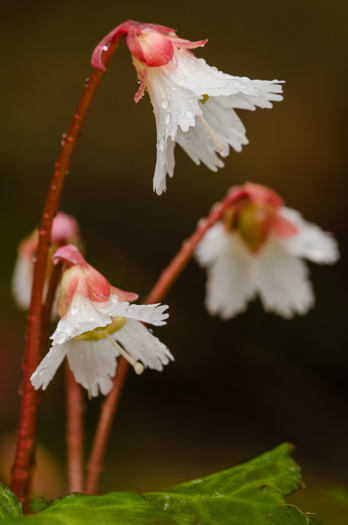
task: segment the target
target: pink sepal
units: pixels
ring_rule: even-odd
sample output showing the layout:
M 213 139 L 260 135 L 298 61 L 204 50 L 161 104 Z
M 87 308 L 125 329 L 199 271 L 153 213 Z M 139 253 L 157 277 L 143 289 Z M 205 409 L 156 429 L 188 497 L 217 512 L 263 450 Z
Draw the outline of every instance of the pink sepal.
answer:
M 175 35 L 176 30 L 162 25 L 156 24 L 141 23 L 132 20 L 128 20 L 115 28 L 106 35 L 98 44 L 94 50 L 91 59 L 91 63 L 94 68 L 105 71 L 105 66 L 102 61 L 102 56 L 105 51 L 105 46 L 111 46 L 118 37 L 120 39 L 127 36 L 127 43 L 131 53 L 133 56 L 149 67 L 156 67 L 167 64 L 173 58 L 174 46 L 181 49 L 192 49 L 204 46 L 208 40 L 202 40 L 194 42 L 180 38 Z M 150 45 L 141 45 L 137 40 L 148 33 L 152 33 L 153 38 L 156 34 L 157 42 Z
M 274 218 L 273 222 L 272 229 L 276 235 L 287 238 L 297 234 L 300 230 L 295 225 L 286 218 L 284 217 L 279 213 L 277 213 Z
M 116 294 L 118 298 L 119 302 L 125 302 L 123 301 L 132 302 L 139 298 L 138 294 L 132 292 L 128 292 L 110 285 L 110 289 L 112 294 Z
M 84 266 L 88 266 L 88 264 L 83 257 L 79 251 L 75 246 L 69 244 L 61 247 L 56 250 L 52 257 L 53 264 L 57 264 L 60 262 L 64 262 L 68 267 L 75 265 Z
M 204 47 L 205 45 L 208 41 L 208 39 L 206 39 L 198 41 L 193 42 L 188 40 L 182 39 L 178 37 L 174 36 L 175 37 L 169 36 L 168 37 L 171 41 L 177 48 L 186 50 L 189 49 L 194 49 L 200 47 Z
M 166 34 L 157 31 L 153 31 L 148 29 L 144 30 L 139 33 L 138 28 L 132 27 L 128 29 L 127 42 L 131 55 L 141 62 L 149 67 L 159 67 L 167 64 L 172 60 L 174 53 L 174 48 L 173 44 Z
M 140 100 L 144 95 L 146 86 L 147 74 L 147 69 L 144 69 L 142 73 L 142 76 L 141 81 L 137 92 L 135 95 L 134 100 L 137 104 Z
M 278 208 L 283 205 L 283 201 L 279 195 L 273 191 L 266 187 L 262 185 L 251 183 L 246 183 L 244 186 L 246 192 L 249 197 L 251 202 L 258 203 L 266 203 L 276 208 Z

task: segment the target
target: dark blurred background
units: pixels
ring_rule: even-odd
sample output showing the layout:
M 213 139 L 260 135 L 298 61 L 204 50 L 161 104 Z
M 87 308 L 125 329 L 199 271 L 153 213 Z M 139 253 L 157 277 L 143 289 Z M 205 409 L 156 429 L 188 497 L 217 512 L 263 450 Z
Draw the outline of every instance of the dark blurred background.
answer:
M 256 0 L 188 3 L 182 0 L 170 3 L 64 0 L 45 2 L 36 0 L 26 3 L 2 4 L 1 34 L 1 213 L 2 237 L 0 308 L 1 317 L 0 418 L 1 436 L 0 479 L 7 481 L 18 414 L 21 366 L 24 344 L 25 314 L 16 310 L 11 297 L 10 283 L 18 242 L 38 224 L 62 136 L 68 126 L 91 69 L 89 61 L 93 48 L 107 32 L 127 18 L 177 27 L 179 36 L 193 40 L 209 38 L 207 46 L 196 53 L 227 73 L 253 78 L 286 80 L 284 102 L 276 103 L 273 109 L 239 113 L 246 126 L 250 144 L 240 153 L 231 152 L 224 169 L 216 173 L 195 164 L 177 147 L 175 177 L 168 182 L 168 192 L 159 198 L 151 190 L 156 155 L 154 115 L 147 95 L 137 106 L 132 99 L 139 85 L 124 42 L 116 54 L 94 102 L 76 150 L 60 207 L 77 218 L 81 226 L 88 260 L 115 285 L 146 296 L 161 271 L 214 202 L 222 198 L 229 186 L 251 181 L 268 185 L 282 195 L 289 206 L 301 211 L 306 219 L 337 235 L 343 257 L 334 267 L 309 266 L 317 300 L 315 308 L 305 317 L 288 321 L 264 312 L 257 301 L 245 313 L 226 323 L 210 317 L 203 308 L 205 273 L 192 261 L 166 298 L 171 314 L 168 325 L 155 331 L 175 355 L 175 361 L 162 372 L 148 371 L 140 377 L 130 374 L 112 434 L 101 490 L 149 491 L 208 474 L 247 459 L 285 440 L 296 444 L 295 458 L 302 466 L 307 488 L 291 499 L 308 511 L 318 512 L 318 518 L 330 525 L 343 523 L 348 508 L 330 497 L 331 488 L 348 483 L 347 428 L 347 390 L 345 262 L 346 175 L 347 105 L 346 84 L 348 3 L 341 0 L 262 1 Z M 40 443 L 45 480 L 37 489 L 52 497 L 65 492 L 64 392 L 62 369 L 49 387 L 41 410 Z M 91 441 L 100 401 L 86 402 L 87 446 Z

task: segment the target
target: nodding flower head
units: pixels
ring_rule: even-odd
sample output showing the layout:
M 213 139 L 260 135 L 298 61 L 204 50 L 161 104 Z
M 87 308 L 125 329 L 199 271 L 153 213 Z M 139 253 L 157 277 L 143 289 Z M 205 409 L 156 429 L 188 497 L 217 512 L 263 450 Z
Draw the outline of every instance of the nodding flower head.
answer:
M 66 355 L 77 382 L 87 389 L 90 396 L 97 396 L 100 392 L 105 395 L 109 392 L 112 386 L 112 378 L 115 374 L 118 356 L 123 356 L 133 367 L 137 374 L 141 374 L 146 366 L 160 371 L 173 358 L 170 352 L 142 323 L 149 323 L 157 326 L 164 325 L 168 315 L 165 311 L 168 307 L 160 304 L 144 305 L 130 305 L 130 302 L 138 298 L 137 294 L 124 291 L 111 285 L 106 278 L 86 262 L 75 246 L 67 245 L 58 249 L 53 256 L 54 265 L 60 262 L 66 267 L 61 281 L 60 294 L 58 300 L 58 313 L 61 318 L 53 335 L 51 349 L 32 376 L 31 381 L 34 387 L 45 389 Z
M 259 296 L 265 310 L 274 312 L 288 319 L 295 314 L 305 314 L 314 303 L 314 294 L 308 276 L 308 269 L 302 258 L 322 264 L 332 264 L 339 258 L 337 243 L 331 234 L 324 232 L 318 227 L 305 221 L 298 212 L 284 206 L 281 198 L 269 188 L 247 182 L 242 188 L 234 188 L 231 193 L 231 203 L 224 216 L 205 235 L 196 250 L 196 258 L 201 265 L 207 268 L 206 307 L 211 314 L 220 316 L 224 319 L 230 318 L 245 310 L 249 301 Z
M 164 26 L 128 21 L 119 26 L 107 35 L 97 46 L 92 56 L 92 66 L 105 70 L 102 60 L 103 50 L 117 38 L 125 37 L 136 69 L 140 85 L 135 97 L 137 103 L 147 90 L 154 108 L 157 130 L 157 159 L 153 184 L 154 189 L 159 195 L 166 190 L 166 176 L 172 177 L 174 172 L 174 147 L 177 142 L 196 164 L 204 163 L 209 169 L 215 171 L 224 165 L 221 157 L 227 157 L 231 147 L 237 151 L 241 151 L 243 145 L 248 143 L 244 126 L 234 109 L 272 108 L 272 102 L 282 100 L 282 88 L 279 81 L 250 80 L 246 77 L 231 76 L 209 66 L 202 58 L 197 58 L 191 50 L 206 45 L 207 39 L 193 42 L 178 37 L 173 29 Z

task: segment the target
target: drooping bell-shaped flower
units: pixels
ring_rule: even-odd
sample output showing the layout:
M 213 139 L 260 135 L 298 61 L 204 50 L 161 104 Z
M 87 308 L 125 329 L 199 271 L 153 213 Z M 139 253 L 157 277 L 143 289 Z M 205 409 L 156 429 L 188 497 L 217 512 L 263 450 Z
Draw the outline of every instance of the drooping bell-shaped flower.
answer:
M 18 247 L 18 255 L 12 280 L 12 285 L 13 295 L 18 307 L 24 309 L 28 309 L 30 304 L 32 286 L 34 270 L 34 263 L 39 242 L 39 232 L 37 227 L 29 236 L 22 240 Z M 53 220 L 51 231 L 51 242 L 50 255 L 60 246 L 66 244 L 74 244 L 79 246 L 81 243 L 79 226 L 75 218 L 62 212 L 58 212 L 56 216 Z M 49 276 L 52 265 L 51 260 L 49 256 L 46 271 L 47 278 Z
M 224 319 L 230 318 L 245 310 L 248 302 L 258 295 L 266 311 L 272 311 L 286 318 L 290 318 L 295 314 L 305 314 L 314 303 L 314 296 L 311 284 L 308 278 L 308 268 L 302 259 L 323 264 L 331 264 L 337 261 L 339 254 L 336 241 L 330 233 L 323 232 L 318 226 L 305 221 L 297 211 L 284 206 L 281 198 L 271 190 L 263 186 L 246 183 L 239 198 L 231 205 L 220 222 L 216 223 L 206 234 L 196 249 L 196 259 L 208 271 L 206 305 L 209 312 Z
M 166 364 L 173 358 L 170 352 L 142 323 L 148 323 L 158 326 L 164 325 L 168 315 L 165 311 L 168 307 L 159 304 L 145 305 L 131 305 L 130 302 L 138 298 L 137 294 L 124 291 L 114 287 L 96 270 L 86 262 L 76 247 L 67 245 L 58 249 L 53 256 L 53 263 L 61 261 L 68 267 L 63 274 L 57 308 L 60 320 L 52 337 L 52 347 L 31 377 L 31 381 L 35 389 L 41 388 L 45 389 L 66 356 L 77 381 L 87 390 L 90 396 L 98 396 L 99 392 L 106 395 L 111 389 L 117 365 L 117 358 L 121 355 L 127 359 L 134 368 L 135 372 L 139 374 L 147 367 L 161 371 Z
M 93 67 L 104 69 L 101 58 L 104 47 L 120 34 L 125 36 L 140 83 L 135 99 L 137 103 L 147 89 L 154 109 L 157 129 L 157 159 L 153 185 L 156 192 L 161 195 L 166 189 L 166 175 L 173 176 L 174 170 L 174 147 L 177 142 L 197 165 L 202 162 L 210 169 L 215 171 L 224 164 L 221 158 L 228 156 L 231 147 L 236 151 L 241 151 L 243 145 L 248 143 L 245 128 L 234 109 L 254 110 L 258 107 L 263 108 L 272 108 L 272 101 L 282 101 L 280 81 L 251 80 L 246 77 L 237 77 L 226 74 L 207 64 L 204 59 L 198 58 L 192 53 L 192 49 L 204 46 L 208 40 L 193 42 L 177 37 L 174 30 L 163 26 L 129 21 L 120 25 L 103 39 L 93 53 L 92 62 Z

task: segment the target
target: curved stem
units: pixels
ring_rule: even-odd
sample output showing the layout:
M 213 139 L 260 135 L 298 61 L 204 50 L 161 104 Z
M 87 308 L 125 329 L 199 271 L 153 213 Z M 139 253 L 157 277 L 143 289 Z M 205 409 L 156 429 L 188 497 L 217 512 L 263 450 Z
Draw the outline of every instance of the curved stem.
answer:
M 121 356 L 118 363 L 117 372 L 113 380 L 113 387 L 110 393 L 106 398 L 101 408 L 101 412 L 95 437 L 91 454 L 87 468 L 88 473 L 85 488 L 85 494 L 95 494 L 97 491 L 99 480 L 104 464 L 104 458 L 108 440 L 111 430 L 114 417 L 121 395 L 130 366 L 126 359 Z
M 68 483 L 69 493 L 74 492 L 83 492 L 83 480 L 84 476 L 83 467 L 83 442 L 84 438 L 83 431 L 83 392 L 82 388 L 75 380 L 74 375 L 69 366 L 68 361 L 66 361 L 66 376 L 67 398 L 67 420 L 66 433 L 67 451 L 68 473 Z
M 29 511 L 29 495 L 35 460 L 35 449 L 37 428 L 38 408 L 42 396 L 41 391 L 35 391 L 30 382 L 30 377 L 37 367 L 41 358 L 42 336 L 42 300 L 52 221 L 57 211 L 64 182 L 69 169 L 72 155 L 79 137 L 81 128 L 105 71 L 98 69 L 93 72 L 87 84 L 83 95 L 62 143 L 61 153 L 57 161 L 44 207 L 39 232 L 39 243 L 34 273 L 32 295 L 27 324 L 22 397 L 21 404 L 18 435 L 14 466 L 12 470 L 12 480 L 11 487 L 22 503 L 25 511 Z M 119 44 L 120 38 L 125 35 L 119 35 L 103 54 L 103 62 L 106 68 Z
M 151 291 L 145 303 L 150 304 L 160 302 L 169 290 L 175 281 L 187 265 L 193 254 L 197 245 L 201 240 L 207 231 L 219 220 L 231 204 L 244 196 L 244 189 L 237 188 L 231 190 L 222 202 L 213 207 L 208 217 L 199 221 L 197 228 L 190 238 L 183 243 L 180 250 L 161 274 Z M 103 403 L 88 465 L 88 471 L 86 485 L 86 493 L 91 494 L 95 494 L 97 490 L 109 436 L 124 384 L 130 364 L 121 356 L 114 380 L 114 386 L 110 393 Z

